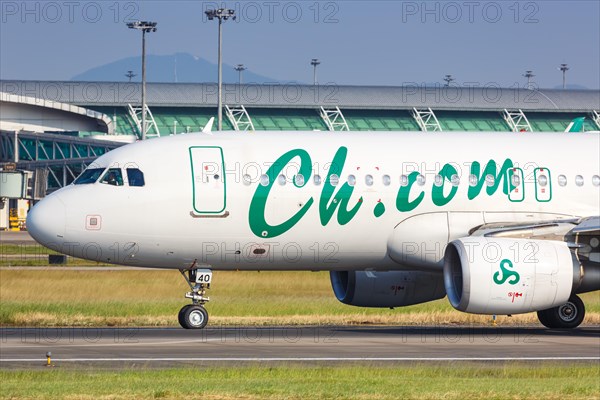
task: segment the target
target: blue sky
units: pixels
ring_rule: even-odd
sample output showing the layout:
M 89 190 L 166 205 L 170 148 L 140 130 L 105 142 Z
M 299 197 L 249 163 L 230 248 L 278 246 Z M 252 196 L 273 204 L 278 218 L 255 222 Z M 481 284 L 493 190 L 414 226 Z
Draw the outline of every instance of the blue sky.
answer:
M 568 82 L 596 89 L 600 88 L 600 2 L 596 1 L 272 1 L 207 2 L 203 1 L 2 1 L 0 33 L 0 78 L 5 79 L 68 79 L 91 68 L 140 53 L 140 35 L 126 28 L 125 21 L 143 19 L 158 21 L 158 31 L 148 37 L 148 53 L 163 55 L 185 52 L 216 62 L 216 21 L 207 21 L 202 14 L 205 9 L 222 4 L 237 10 L 238 22 L 228 21 L 224 27 L 224 61 L 232 65 L 243 63 L 254 72 L 280 80 L 312 81 L 311 58 L 320 58 L 319 81 L 341 84 L 372 85 L 400 85 L 404 83 L 440 82 L 445 74 L 452 74 L 458 83 L 471 82 L 483 85 L 493 83 L 505 86 L 524 85 L 524 70 L 534 70 L 534 80 L 541 88 L 561 85 L 561 73 L 557 69 L 561 63 L 569 63 Z

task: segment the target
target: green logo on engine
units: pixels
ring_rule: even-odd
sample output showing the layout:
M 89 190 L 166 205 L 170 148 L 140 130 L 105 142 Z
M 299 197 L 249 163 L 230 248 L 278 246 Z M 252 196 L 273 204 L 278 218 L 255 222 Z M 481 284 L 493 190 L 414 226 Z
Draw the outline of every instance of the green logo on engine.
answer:
M 512 261 L 505 259 L 500 262 L 500 267 L 501 271 L 497 271 L 493 276 L 493 279 L 496 284 L 501 285 L 508 281 L 509 285 L 516 285 L 520 280 L 520 276 L 518 272 L 512 270 L 513 266 Z

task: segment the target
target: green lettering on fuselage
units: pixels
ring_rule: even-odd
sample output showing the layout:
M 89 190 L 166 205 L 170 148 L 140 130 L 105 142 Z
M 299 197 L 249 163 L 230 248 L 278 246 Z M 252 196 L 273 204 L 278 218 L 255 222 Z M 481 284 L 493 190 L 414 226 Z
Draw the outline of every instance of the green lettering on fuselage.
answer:
M 396 206 L 398 210 L 402 212 L 406 212 L 414 210 L 423 200 L 425 195 L 424 191 L 422 191 L 415 200 L 411 201 L 409 199 L 411 189 L 420 174 L 416 171 L 411 173 L 408 177 L 408 182 L 406 186 L 401 186 L 398 192 L 396 200 Z
M 479 162 L 475 161 L 471 164 L 471 174 L 477 177 L 477 183 L 473 186 L 470 185 L 468 191 L 468 199 L 472 200 L 479 195 L 483 186 L 486 182 L 486 178 L 489 174 L 493 178 L 493 182 L 491 185 L 487 185 L 486 191 L 489 196 L 493 195 L 497 190 L 502 180 L 503 184 L 503 193 L 508 195 L 511 189 L 515 189 L 508 180 L 507 177 L 507 171 L 513 168 L 513 163 L 510 159 L 506 159 L 503 164 L 500 170 L 497 173 L 497 166 L 494 160 L 490 160 L 487 164 L 482 174 L 480 172 L 481 166 Z
M 259 184 L 253 197 L 249 210 L 249 222 L 252 232 L 259 237 L 270 238 L 278 236 L 286 232 L 294 226 L 306 213 L 314 202 L 312 197 L 308 200 L 300 210 L 286 221 L 278 225 L 271 226 L 266 222 L 265 213 L 265 209 L 267 200 L 272 187 L 277 177 L 289 162 L 296 157 L 300 157 L 300 168 L 299 173 L 306 177 L 305 182 L 299 187 L 303 187 L 306 183 L 311 174 L 311 158 L 305 150 L 297 149 L 288 152 L 281 156 L 269 169 L 266 174 L 269 178 L 269 184 L 265 186 Z
M 295 158 L 300 158 L 299 174 L 304 178 L 301 185 L 294 184 L 294 189 L 301 189 L 311 181 L 312 172 L 312 160 L 307 151 L 302 149 L 293 149 L 282 155 L 271 165 L 266 174 L 270 179 L 266 186 L 259 184 L 252 198 L 249 210 L 249 224 L 252 231 L 257 237 L 272 238 L 284 234 L 296 225 L 307 213 L 315 201 L 312 196 L 304 203 L 300 202 L 300 209 L 279 225 L 270 225 L 266 220 L 266 205 L 275 181 L 289 163 Z M 324 182 L 319 200 L 319 218 L 322 226 L 328 225 L 336 212 L 338 225 L 346 225 L 355 217 L 363 204 L 363 196 L 349 209 L 350 201 L 355 189 L 348 183 L 343 175 L 348 149 L 342 146 L 336 152 Z M 481 163 L 476 161 L 471 164 L 470 173 L 478 179 L 475 185 L 469 185 L 467 196 L 470 201 L 479 196 L 488 176 L 491 177 L 486 189 L 488 196 L 494 195 L 502 181 L 504 194 L 508 194 L 514 187 L 508 178 L 507 171 L 513 168 L 513 161 L 506 159 L 499 171 L 494 160 L 489 161 L 481 173 Z M 396 208 L 401 212 L 409 212 L 415 210 L 425 199 L 425 192 L 422 188 L 418 194 L 415 185 L 420 174 L 416 171 L 408 175 L 408 181 L 406 185 L 399 188 L 396 198 Z M 439 174 L 442 178 L 442 182 L 434 183 L 431 189 L 432 203 L 438 207 L 445 206 L 454 199 L 458 191 L 458 185 L 453 183 L 447 195 L 443 189 L 458 176 L 457 169 L 449 164 L 445 164 Z M 380 199 L 373 210 L 375 218 L 381 217 L 385 211 L 385 206 Z M 338 178 L 341 186 L 337 192 L 331 180 L 335 174 Z M 411 192 L 417 197 L 410 201 Z
M 442 184 L 438 186 L 434 185 L 432 192 L 432 197 L 433 203 L 437 206 L 443 206 L 449 203 L 453 199 L 456 194 L 458 190 L 458 186 L 453 184 L 451 187 L 451 190 L 448 196 L 444 196 L 444 187 L 447 181 L 451 182 L 454 175 L 458 176 L 458 172 L 453 166 L 449 164 L 445 164 L 439 174 L 442 179 Z
M 324 226 L 328 224 L 336 210 L 339 208 L 337 215 L 337 220 L 340 225 L 345 225 L 356 215 L 362 204 L 362 196 L 350 211 L 348 209 L 348 204 L 354 190 L 354 187 L 345 182 L 332 200 L 336 188 L 331 183 L 332 174 L 341 177 L 347 154 L 347 147 L 340 147 L 336 153 L 330 167 L 329 172 L 325 181 L 319 204 L 319 211 L 321 223 Z

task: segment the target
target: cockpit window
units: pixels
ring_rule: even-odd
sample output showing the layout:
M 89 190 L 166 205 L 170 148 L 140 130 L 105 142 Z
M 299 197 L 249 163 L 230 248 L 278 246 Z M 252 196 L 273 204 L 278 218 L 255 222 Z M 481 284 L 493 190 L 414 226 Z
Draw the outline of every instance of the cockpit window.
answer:
M 102 168 L 93 168 L 91 169 L 86 169 L 74 182 L 75 185 L 87 184 L 91 184 L 96 182 L 102 174 L 102 172 L 106 169 Z
M 123 186 L 123 179 L 121 171 L 121 169 L 117 168 L 111 168 L 107 170 L 107 171 L 103 176 L 100 182 L 102 183 L 111 185 L 116 186 Z
M 129 184 L 129 186 L 137 187 L 141 187 L 145 185 L 145 181 L 143 172 L 136 168 L 128 168 L 126 169 L 127 173 L 127 176 Z

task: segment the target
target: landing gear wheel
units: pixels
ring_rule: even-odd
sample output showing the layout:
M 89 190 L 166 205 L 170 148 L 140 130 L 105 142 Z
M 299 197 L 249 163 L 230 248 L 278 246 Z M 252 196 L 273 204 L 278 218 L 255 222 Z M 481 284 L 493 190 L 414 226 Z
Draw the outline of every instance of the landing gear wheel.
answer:
M 203 305 L 210 300 L 206 295 L 206 291 L 210 288 L 210 284 L 212 279 L 212 271 L 208 269 L 200 269 L 194 268 L 195 262 L 189 270 L 180 270 L 181 275 L 183 276 L 191 290 L 190 292 L 186 293 L 185 297 L 192 300 L 192 304 L 184 306 L 179 312 L 178 317 L 178 321 L 181 326 L 186 329 L 202 329 L 208 324 L 208 314 Z
M 205 308 L 201 306 L 197 305 L 186 305 L 180 310 L 178 318 L 181 326 L 186 329 L 201 329 L 205 327 L 208 322 L 208 314 Z
M 179 323 L 182 327 L 187 329 L 186 326 L 185 317 L 185 313 L 190 306 L 193 306 L 191 305 L 187 305 L 183 307 L 182 307 L 178 314 L 178 321 Z
M 550 310 L 542 310 L 537 312 L 537 316 L 540 323 L 546 327 L 550 328 L 550 324 L 551 324 L 550 320 L 548 316 L 548 311 Z
M 566 303 L 560 306 L 545 310 L 538 311 L 538 320 L 545 326 L 552 329 L 572 329 L 578 327 L 583 322 L 585 315 L 585 307 L 583 301 L 578 296 L 573 295 Z

